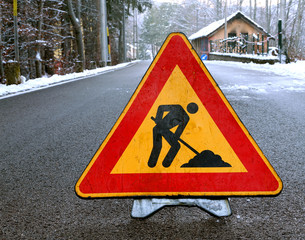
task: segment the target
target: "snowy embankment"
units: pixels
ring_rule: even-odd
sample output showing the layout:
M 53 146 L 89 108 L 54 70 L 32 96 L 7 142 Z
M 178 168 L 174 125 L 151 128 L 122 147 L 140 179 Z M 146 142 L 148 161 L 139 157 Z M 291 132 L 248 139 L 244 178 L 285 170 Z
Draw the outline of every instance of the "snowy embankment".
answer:
M 264 72 L 273 73 L 277 75 L 285 76 L 290 77 L 296 79 L 300 79 L 303 84 L 305 84 L 305 61 L 300 61 L 293 63 L 287 64 L 283 64 L 277 63 L 272 65 L 268 64 L 243 63 L 238 62 L 220 61 L 209 61 L 209 63 L 225 65 L 225 66 L 229 66 L 236 67 L 249 70 L 264 71 Z
M 54 75 L 48 78 L 44 77 L 30 80 L 18 85 L 11 85 L 7 86 L 3 84 L 0 84 L 0 98 L 4 98 L 12 96 L 26 92 L 33 91 L 55 85 L 62 84 L 68 82 L 82 79 L 89 76 L 94 75 L 100 74 L 122 68 L 134 63 L 138 61 L 136 61 L 129 63 L 125 63 L 114 66 L 95 69 L 93 70 L 87 70 L 81 73 L 73 73 L 65 75 Z M 299 61 L 295 63 L 285 64 L 280 64 L 278 63 L 273 65 L 267 64 L 243 63 L 238 62 L 216 61 L 207 61 L 211 64 L 217 64 L 219 65 L 236 67 L 244 69 L 249 69 L 258 71 L 262 71 L 292 78 L 293 84 L 296 86 L 300 86 L 305 87 L 305 61 Z
M 134 61 L 132 62 L 124 63 L 113 66 L 109 66 L 101 68 L 90 70 L 86 70 L 80 73 L 73 73 L 65 75 L 54 75 L 50 77 L 45 76 L 45 77 L 29 80 L 18 85 L 11 85 L 7 86 L 3 84 L 0 84 L 0 98 L 4 98 L 20 94 L 27 92 L 33 91 L 44 88 L 61 84 L 82 79 L 89 76 L 92 76 L 112 71 L 128 66 L 139 61 Z
M 231 53 L 225 53 L 211 52 L 210 54 L 214 55 L 225 56 L 239 58 L 253 59 L 264 60 L 276 60 L 279 58 L 276 56 L 269 55 L 267 56 L 252 54 L 247 54 Z
M 305 91 L 305 61 L 299 61 L 295 63 L 285 64 L 281 64 L 277 63 L 273 65 L 267 64 L 243 63 L 238 62 L 220 61 L 207 61 L 206 64 L 208 66 L 216 66 L 220 69 L 224 67 L 231 69 L 234 71 L 239 69 L 244 70 L 244 74 L 250 74 L 249 78 L 244 75 L 239 75 L 245 78 L 244 81 L 237 82 L 234 84 L 225 84 L 221 86 L 222 90 L 238 90 L 245 91 L 249 90 L 254 91 L 258 93 L 266 93 L 270 91 L 280 91 L 284 90 L 289 91 L 301 92 Z M 253 74 L 261 77 L 253 82 Z M 240 74 L 242 72 L 236 71 Z M 234 77 L 239 77 L 237 72 L 238 75 Z M 233 76 L 235 74 L 232 72 Z

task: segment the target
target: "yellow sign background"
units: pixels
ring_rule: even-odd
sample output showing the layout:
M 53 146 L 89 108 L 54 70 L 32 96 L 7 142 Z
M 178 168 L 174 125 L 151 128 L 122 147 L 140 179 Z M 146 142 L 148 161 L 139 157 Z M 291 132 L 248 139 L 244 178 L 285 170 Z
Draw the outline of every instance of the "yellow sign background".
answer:
M 115 166 L 110 174 L 145 173 L 188 173 L 245 172 L 247 171 L 211 117 L 184 75 L 178 66 L 176 66 L 153 105 L 143 122 Z M 193 114 L 189 114 L 190 119 L 180 138 L 182 139 L 199 152 L 206 150 L 211 150 L 216 154 L 221 156 L 223 161 L 228 163 L 233 167 L 197 167 L 181 168 L 182 165 L 194 157 L 194 153 L 181 143 L 181 147 L 173 162 L 170 167 L 166 168 L 162 167 L 162 162 L 170 148 L 170 146 L 163 137 L 162 142 L 162 149 L 157 164 L 154 168 L 150 168 L 147 163 L 153 146 L 153 129 L 155 124 L 151 117 L 155 117 L 157 110 L 160 105 L 166 105 L 179 104 L 185 109 L 190 102 L 195 102 L 199 108 L 197 113 Z

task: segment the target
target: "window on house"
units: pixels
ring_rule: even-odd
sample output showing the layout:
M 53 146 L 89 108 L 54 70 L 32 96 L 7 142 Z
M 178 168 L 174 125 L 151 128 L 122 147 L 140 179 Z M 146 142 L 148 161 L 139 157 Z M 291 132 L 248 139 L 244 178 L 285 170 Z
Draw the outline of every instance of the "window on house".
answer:
M 228 37 L 229 39 L 228 43 L 228 47 L 232 49 L 235 48 L 236 44 L 236 41 L 234 40 L 230 40 L 230 38 L 232 38 L 236 37 L 236 33 L 228 33 Z
M 208 51 L 208 38 L 204 37 L 203 39 L 202 37 L 201 44 L 201 48 L 203 51 L 204 52 Z
M 236 33 L 228 33 L 228 36 L 229 38 L 236 37 Z

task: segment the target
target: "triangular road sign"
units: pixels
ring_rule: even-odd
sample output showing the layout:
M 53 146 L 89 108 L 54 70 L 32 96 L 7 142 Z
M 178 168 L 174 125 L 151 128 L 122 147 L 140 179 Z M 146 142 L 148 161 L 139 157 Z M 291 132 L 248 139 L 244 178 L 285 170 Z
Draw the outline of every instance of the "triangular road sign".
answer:
M 77 195 L 84 198 L 108 197 L 145 196 L 212 196 L 275 195 L 279 194 L 282 188 L 282 182 L 258 146 L 248 132 L 185 36 L 179 33 L 174 33 L 169 35 L 121 115 L 81 176 L 75 187 Z

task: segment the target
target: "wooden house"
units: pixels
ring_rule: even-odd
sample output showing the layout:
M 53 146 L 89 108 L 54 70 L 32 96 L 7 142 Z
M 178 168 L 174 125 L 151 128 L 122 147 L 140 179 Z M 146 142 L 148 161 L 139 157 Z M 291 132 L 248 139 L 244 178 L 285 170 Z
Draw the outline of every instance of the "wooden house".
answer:
M 227 17 L 227 36 L 225 36 L 225 19 L 214 22 L 195 33 L 190 36 L 189 39 L 200 57 L 205 54 L 208 55 L 211 51 L 216 52 L 213 48 L 216 46 L 211 46 L 211 43 L 218 41 L 219 42 L 226 42 L 225 51 L 223 52 L 232 52 L 235 47 L 238 48 L 236 43 L 240 43 L 239 47 L 244 43 L 244 49 L 248 43 L 252 44 L 251 49 L 257 53 L 266 53 L 268 50 L 268 46 L 267 42 L 272 36 L 264 30 L 265 29 L 241 12 L 237 10 L 237 12 Z M 223 41 L 224 38 L 227 41 Z M 242 39 L 243 43 L 241 43 Z

